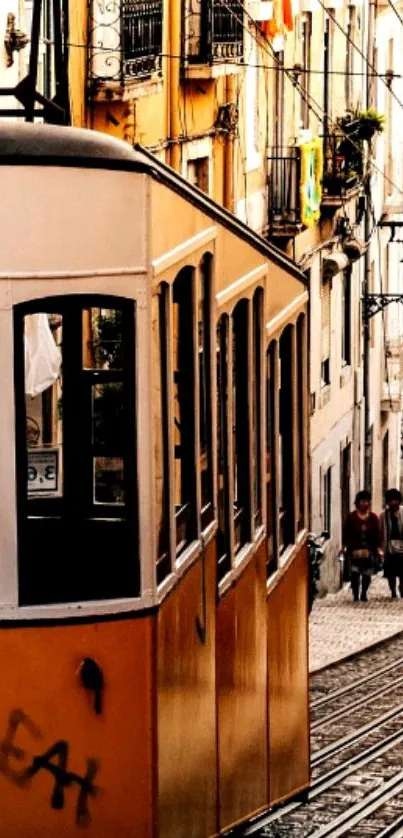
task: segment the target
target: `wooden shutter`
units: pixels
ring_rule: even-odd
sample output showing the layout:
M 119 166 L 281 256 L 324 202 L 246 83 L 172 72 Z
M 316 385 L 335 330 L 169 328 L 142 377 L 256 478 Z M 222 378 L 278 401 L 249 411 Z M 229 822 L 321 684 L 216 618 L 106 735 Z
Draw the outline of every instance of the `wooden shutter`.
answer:
M 324 280 L 322 286 L 322 328 L 321 351 L 321 358 L 322 362 L 330 357 L 330 312 L 331 290 L 331 285 L 330 280 Z

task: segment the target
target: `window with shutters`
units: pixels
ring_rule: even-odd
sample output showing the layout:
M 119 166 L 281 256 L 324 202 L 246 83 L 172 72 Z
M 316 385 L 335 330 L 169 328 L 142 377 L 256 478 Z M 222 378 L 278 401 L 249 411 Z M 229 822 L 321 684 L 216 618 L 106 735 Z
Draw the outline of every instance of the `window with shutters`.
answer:
M 331 327 L 331 283 L 328 279 L 323 281 L 322 288 L 322 294 L 321 305 L 322 309 L 321 326 L 321 386 L 324 387 L 330 385 L 330 349 Z
M 323 473 L 323 506 L 322 510 L 323 522 L 323 530 L 328 533 L 330 538 L 331 532 L 331 503 L 332 499 L 331 495 L 332 491 L 331 480 L 331 466 Z
M 342 273 L 342 300 L 341 323 L 341 358 L 342 366 L 347 366 L 351 364 L 351 265 Z
M 312 13 L 307 12 L 301 20 L 301 37 L 302 67 L 301 85 L 302 91 L 300 101 L 300 115 L 301 127 L 305 129 L 309 127 L 309 119 L 310 111 L 309 106 L 310 84 L 311 47 L 312 19 Z
M 348 6 L 348 13 L 346 48 L 345 81 L 345 92 L 346 110 L 353 111 L 357 104 L 354 99 L 354 44 L 356 40 L 356 8 L 353 6 Z

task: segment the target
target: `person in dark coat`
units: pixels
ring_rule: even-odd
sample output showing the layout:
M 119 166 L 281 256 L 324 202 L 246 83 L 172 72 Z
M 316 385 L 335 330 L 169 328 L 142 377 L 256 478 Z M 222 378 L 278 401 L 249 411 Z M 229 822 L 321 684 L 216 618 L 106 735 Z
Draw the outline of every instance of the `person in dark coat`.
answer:
M 385 509 L 380 515 L 380 524 L 382 543 L 385 556 L 384 569 L 384 574 L 388 581 L 392 598 L 396 598 L 396 582 L 399 578 L 399 588 L 400 596 L 403 597 L 403 516 L 402 495 L 398 489 L 394 488 L 386 491 L 385 496 Z
M 382 555 L 380 529 L 378 516 L 371 511 L 371 494 L 364 489 L 355 496 L 355 509 L 347 515 L 343 530 L 343 540 L 344 550 L 351 567 L 351 587 L 354 601 L 367 601 L 367 592 L 371 581 L 371 577 L 376 571 L 378 556 Z

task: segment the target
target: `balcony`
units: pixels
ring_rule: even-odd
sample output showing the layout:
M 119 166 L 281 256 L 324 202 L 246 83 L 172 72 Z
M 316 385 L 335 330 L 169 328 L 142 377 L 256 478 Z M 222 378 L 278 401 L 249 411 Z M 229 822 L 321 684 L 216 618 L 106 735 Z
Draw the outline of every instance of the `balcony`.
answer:
M 243 60 L 243 29 L 244 15 L 243 4 L 238 0 L 227 0 L 225 5 L 216 0 L 193 2 L 186 0 L 183 13 L 183 65 L 185 73 L 188 78 L 210 78 L 229 73 L 234 73 Z
M 340 207 L 343 201 L 359 191 L 363 178 L 363 165 L 362 152 L 343 134 L 334 134 L 323 137 L 323 181 L 322 206 L 329 206 L 335 208 Z
M 269 150 L 268 160 L 269 168 L 269 192 L 268 233 L 270 238 L 277 238 L 288 239 L 296 235 L 302 228 L 300 209 L 300 192 L 301 166 L 300 149 L 296 147 L 288 147 L 284 148 L 274 147 Z
M 102 98 L 102 92 L 109 99 L 114 96 L 121 98 L 123 89 L 134 82 L 149 80 L 161 76 L 163 0 L 149 0 L 145 2 L 138 0 L 121 0 L 120 4 L 99 4 L 94 2 L 91 7 L 90 29 L 91 39 L 91 56 L 89 72 L 89 86 L 93 95 Z

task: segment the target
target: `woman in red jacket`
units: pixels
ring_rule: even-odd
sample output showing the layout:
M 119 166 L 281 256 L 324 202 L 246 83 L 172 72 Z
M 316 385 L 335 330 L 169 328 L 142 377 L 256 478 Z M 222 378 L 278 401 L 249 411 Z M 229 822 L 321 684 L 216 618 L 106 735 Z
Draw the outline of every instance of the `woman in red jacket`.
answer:
M 361 590 L 361 601 L 366 602 L 368 589 L 371 581 L 371 577 L 376 569 L 377 557 L 382 555 L 381 546 L 381 536 L 378 516 L 371 511 L 371 494 L 365 490 L 358 493 L 355 500 L 355 510 L 349 513 L 344 524 L 343 537 L 344 550 L 350 563 L 351 573 L 351 585 L 354 601 L 359 601 Z

